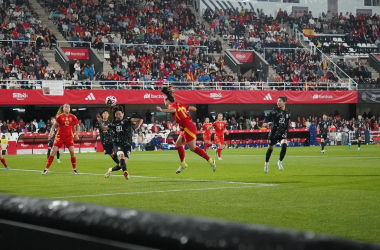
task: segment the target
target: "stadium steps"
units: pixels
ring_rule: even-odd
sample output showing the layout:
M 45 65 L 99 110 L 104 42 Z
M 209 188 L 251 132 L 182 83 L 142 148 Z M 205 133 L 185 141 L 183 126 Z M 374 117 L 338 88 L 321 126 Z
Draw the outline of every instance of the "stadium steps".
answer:
M 54 25 L 53 21 L 48 19 L 49 14 L 45 12 L 45 11 L 42 5 L 35 0 L 29 0 L 29 4 L 38 15 L 39 16 L 39 20 L 41 20 L 42 24 L 46 26 L 56 37 L 58 41 L 64 41 L 66 40 Z M 64 43 L 60 43 L 60 47 L 71 47 L 69 43 L 68 43 L 62 42 Z
M 367 64 L 366 66 L 371 73 L 372 71 L 371 76 L 372 79 L 377 79 L 379 77 L 379 73 L 378 71 Z
M 43 53 L 44 57 L 48 62 L 54 69 L 57 74 L 60 70 L 62 70 L 61 66 L 59 64 L 55 59 L 55 48 L 54 50 L 46 49 L 41 49 L 40 51 Z M 63 71 L 62 72 L 63 74 Z

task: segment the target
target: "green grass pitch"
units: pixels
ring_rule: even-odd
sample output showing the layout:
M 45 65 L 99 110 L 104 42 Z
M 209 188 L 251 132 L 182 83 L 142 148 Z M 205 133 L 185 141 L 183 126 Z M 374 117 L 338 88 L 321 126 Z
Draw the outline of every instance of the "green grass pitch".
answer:
M 209 217 L 242 223 L 258 224 L 325 234 L 362 241 L 380 243 L 380 146 L 362 146 L 363 151 L 357 151 L 357 146 L 350 147 L 335 146 L 326 148 L 326 154 L 320 153 L 320 147 L 288 148 L 287 154 L 283 162 L 284 171 L 279 171 L 276 164 L 281 149 L 275 148 L 270 161 L 269 174 L 263 172 L 266 149 L 233 149 L 223 150 L 222 161 L 217 161 L 217 171 L 213 172 L 207 162 L 190 151 L 186 150 L 186 161 L 189 167 L 177 176 L 175 172 L 179 165 L 179 159 L 176 151 L 143 152 L 132 152 L 128 167 L 131 176 L 129 181 L 125 180 L 120 170 L 105 180 L 104 175 L 108 168 L 115 165 L 109 156 L 98 153 L 77 154 L 77 167 L 80 174 L 76 176 L 71 173 L 71 165 L 68 153 L 61 155 L 61 165 L 54 161 L 47 176 L 40 175 L 46 164 L 46 155 L 29 155 L 5 156 L 11 171 L 0 169 L 0 192 L 13 195 L 39 197 L 130 208 L 193 216 Z M 214 154 L 214 150 L 208 150 L 209 155 Z

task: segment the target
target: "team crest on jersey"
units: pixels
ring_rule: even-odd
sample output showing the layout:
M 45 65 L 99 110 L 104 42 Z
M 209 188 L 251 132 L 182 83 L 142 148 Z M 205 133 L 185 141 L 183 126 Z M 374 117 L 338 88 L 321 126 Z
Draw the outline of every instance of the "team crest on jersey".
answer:
M 67 116 L 66 119 L 67 120 L 68 120 Z
M 290 115 L 286 114 L 286 118 L 288 118 L 288 116 Z
M 121 121 L 121 125 L 125 124 L 123 123 L 125 122 Z

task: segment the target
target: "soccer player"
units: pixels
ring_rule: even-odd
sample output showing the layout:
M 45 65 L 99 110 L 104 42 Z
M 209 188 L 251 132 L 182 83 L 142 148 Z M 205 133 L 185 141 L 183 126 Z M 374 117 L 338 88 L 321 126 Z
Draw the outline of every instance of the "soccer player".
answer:
M 196 134 L 197 130 L 195 125 L 192 120 L 191 116 L 186 112 L 191 111 L 196 111 L 196 107 L 190 107 L 187 105 L 176 102 L 174 97 L 174 93 L 173 86 L 164 86 L 162 92 L 167 96 L 164 100 L 165 106 L 168 108 L 163 109 L 157 105 L 156 109 L 161 112 L 169 113 L 171 114 L 182 131 L 176 142 L 176 148 L 177 148 L 180 160 L 180 165 L 176 173 L 177 174 L 181 173 L 188 166 L 185 162 L 185 151 L 183 146 L 186 142 L 189 148 L 189 149 L 197 154 L 209 162 L 214 171 L 216 170 L 215 159 L 209 157 L 203 150 L 196 146 Z
M 204 151 L 206 152 L 208 147 L 212 144 L 211 141 L 211 134 L 212 124 L 210 122 L 208 116 L 205 120 L 204 124 L 202 126 L 201 130 L 203 133 L 204 147 Z
M 327 135 L 328 133 L 330 137 L 330 134 L 331 122 L 328 118 L 326 114 L 323 114 L 323 120 L 318 124 L 319 134 L 320 132 L 321 144 L 321 149 L 322 147 L 321 153 L 325 153 L 325 152 L 324 148 L 327 140 Z
M 6 170 L 9 170 L 9 168 L 7 164 L 5 159 L 2 154 L 3 148 L 5 151 L 8 146 L 8 141 L 5 137 L 5 135 L 3 135 L 1 139 L 1 146 L 0 155 L 0 159 Z
M 113 160 L 115 163 L 119 164 L 119 160 L 117 156 L 114 152 L 113 149 L 113 145 L 114 131 L 112 130 L 99 130 L 100 134 L 101 143 L 102 143 L 104 151 L 104 153 L 110 155 L 110 156 Z M 104 109 L 101 114 L 102 119 L 101 124 L 102 122 L 103 126 L 107 126 L 111 124 L 108 119 L 109 117 L 109 111 L 106 109 Z M 96 137 L 96 132 L 100 127 L 98 120 L 95 125 L 93 133 L 94 137 L 95 139 Z
M 65 104 L 60 107 L 57 113 L 55 122 L 52 126 L 48 138 L 49 141 L 53 136 L 56 126 L 58 126 L 58 128 L 53 145 L 53 148 L 47 162 L 46 168 L 42 172 L 43 175 L 47 174 L 48 171 L 54 159 L 54 157 L 59 149 L 63 144 L 68 148 L 71 156 L 71 161 L 72 165 L 73 173 L 77 175 L 78 173 L 76 169 L 76 159 L 74 149 L 74 139 L 79 140 L 79 122 L 76 116 L 70 113 L 70 104 Z M 74 125 L 76 133 L 74 137 Z
M 114 110 L 116 119 L 111 123 L 106 126 L 103 125 L 101 114 L 97 114 L 97 119 L 99 127 L 102 131 L 114 130 L 113 147 L 113 151 L 116 152 L 119 159 L 119 163 L 113 168 L 109 168 L 107 173 L 105 174 L 105 178 L 108 178 L 112 172 L 122 169 L 125 179 L 129 181 L 129 174 L 127 170 L 127 163 L 130 157 L 132 146 L 132 138 L 135 130 L 136 132 L 140 127 L 144 119 L 136 118 L 125 118 L 123 108 L 122 106 L 115 106 Z M 134 129 L 132 128 L 136 123 L 136 128 Z
M 362 129 L 365 124 L 364 120 L 363 120 L 361 115 L 358 115 L 358 121 L 357 119 L 353 125 L 355 131 L 355 135 L 357 140 L 358 148 L 358 150 L 362 150 L 361 147 L 362 138 L 361 133 L 362 135 Z
M 58 130 L 58 126 L 56 126 L 54 130 L 51 138 L 49 139 L 48 140 L 48 148 L 47 157 L 48 159 L 51 153 L 51 150 L 53 146 L 57 130 Z M 56 154 L 57 156 L 57 162 L 60 163 L 60 154 L 59 149 Z M 52 126 L 54 125 L 56 121 L 55 117 L 51 117 L 51 126 Z M 52 127 L 51 127 L 50 127 L 50 128 L 48 129 L 49 135 Z
M 287 148 L 287 134 L 289 126 L 290 115 L 291 115 L 290 111 L 285 107 L 287 100 L 286 96 L 279 96 L 277 102 L 277 107 L 272 110 L 264 120 L 263 127 L 267 127 L 269 122 L 271 125 L 271 130 L 268 137 L 268 148 L 266 154 L 266 158 L 264 170 L 265 173 L 268 173 L 269 167 L 269 160 L 275 145 L 279 140 L 281 144 L 281 149 L 280 156 L 279 160 L 277 164 L 279 168 L 279 170 L 283 171 L 282 161 L 285 156 Z
M 222 150 L 223 150 L 225 145 L 224 142 L 224 134 L 225 132 L 227 136 L 228 135 L 228 131 L 226 128 L 226 124 L 224 120 L 223 119 L 223 114 L 221 113 L 219 113 L 217 119 L 212 125 L 213 126 L 215 130 L 214 139 L 215 143 L 218 147 L 215 152 L 218 157 L 219 160 L 222 160 L 221 155 Z

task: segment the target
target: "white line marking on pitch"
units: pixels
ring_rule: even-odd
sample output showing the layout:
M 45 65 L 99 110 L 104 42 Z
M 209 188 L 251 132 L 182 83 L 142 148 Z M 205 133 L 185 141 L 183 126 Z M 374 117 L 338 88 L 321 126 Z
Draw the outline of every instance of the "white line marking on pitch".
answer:
M 85 195 L 71 196 L 53 197 L 49 197 L 47 198 L 54 199 L 59 199 L 74 198 L 95 197 L 105 196 L 124 195 L 145 194 L 161 193 L 178 192 L 199 191 L 214 190 L 229 189 L 233 189 L 250 188 L 259 187 L 268 185 L 272 185 L 270 184 L 258 184 L 256 185 L 245 186 L 235 187 L 223 187 L 207 188 L 187 189 L 170 190 L 150 191 L 131 192 L 121 193 L 100 194 L 94 195 Z
M 272 186 L 278 186 L 278 184 L 257 183 L 241 182 L 228 181 L 214 180 L 203 180 L 195 179 L 175 178 L 166 177 L 148 176 L 144 176 L 130 175 L 131 178 L 138 178 L 153 179 L 174 180 L 179 181 L 198 182 L 219 183 L 231 184 L 250 185 Z M 7 171 L 14 171 L 35 172 L 43 172 L 39 170 L 19 169 L 11 169 Z M 79 173 L 79 175 L 87 175 L 100 176 L 104 176 L 104 174 L 90 173 Z M 51 173 L 60 174 L 66 174 L 71 172 L 64 172 L 50 171 Z M 122 175 L 112 175 L 112 177 L 125 177 Z

